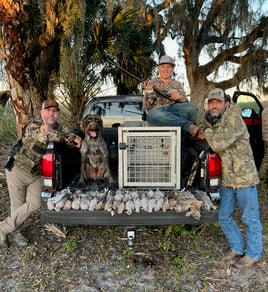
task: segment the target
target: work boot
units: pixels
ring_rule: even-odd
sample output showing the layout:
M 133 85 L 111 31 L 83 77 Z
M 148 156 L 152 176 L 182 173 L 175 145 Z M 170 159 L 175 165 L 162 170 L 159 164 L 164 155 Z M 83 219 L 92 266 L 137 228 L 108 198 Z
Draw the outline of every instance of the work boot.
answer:
M 190 124 L 189 129 L 188 127 L 188 132 L 189 132 L 192 138 L 192 139 L 196 139 L 198 135 L 198 133 L 200 129 L 197 125 L 193 124 Z
M 21 247 L 24 247 L 28 245 L 28 240 L 21 232 L 17 231 L 15 231 L 13 235 L 13 239 L 16 244 Z
M 255 259 L 253 259 L 247 256 L 243 256 L 238 262 L 234 264 L 234 267 L 238 269 L 243 270 L 250 268 L 256 263 L 259 261 Z
M 229 261 L 233 260 L 237 258 L 240 258 L 244 255 L 240 254 L 237 254 L 232 251 L 233 250 L 229 250 L 225 252 L 222 258 L 223 261 Z
M 8 248 L 8 246 L 7 237 L 5 233 L 0 230 L 0 248 Z

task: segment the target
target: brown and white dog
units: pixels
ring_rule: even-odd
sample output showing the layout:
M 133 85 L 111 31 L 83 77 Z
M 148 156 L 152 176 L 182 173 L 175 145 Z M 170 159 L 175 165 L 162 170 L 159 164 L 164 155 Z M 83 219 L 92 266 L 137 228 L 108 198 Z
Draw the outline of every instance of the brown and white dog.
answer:
M 80 151 L 81 153 L 81 163 L 80 178 L 78 184 L 80 186 L 84 186 L 87 180 L 96 181 L 105 179 L 109 179 L 109 183 L 113 184 L 114 182 L 110 172 L 108 156 L 108 150 L 105 142 L 102 137 L 101 133 L 103 129 L 103 121 L 99 115 L 87 115 L 81 122 L 81 129 L 84 131 L 85 135 Z

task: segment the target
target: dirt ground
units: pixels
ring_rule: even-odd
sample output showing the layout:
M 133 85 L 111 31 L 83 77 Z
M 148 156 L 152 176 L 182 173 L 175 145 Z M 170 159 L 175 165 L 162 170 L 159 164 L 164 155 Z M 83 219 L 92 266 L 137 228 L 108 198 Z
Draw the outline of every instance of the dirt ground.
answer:
M 137 229 L 134 249 L 129 249 L 127 245 L 126 230 L 121 227 L 81 226 L 56 226 L 62 234 L 52 232 L 45 222 L 40 222 L 40 212 L 33 214 L 21 228 L 24 233 L 30 240 L 30 246 L 22 248 L 15 245 L 11 236 L 9 236 L 10 248 L 0 250 L 0 291 L 89 291 L 93 292 L 102 291 L 153 291 L 157 292 L 168 291 L 255 291 L 268 291 L 268 187 L 259 189 L 261 219 L 263 226 L 263 237 L 264 251 L 262 259 L 252 269 L 245 271 L 240 271 L 233 268 L 231 263 L 225 263 L 221 261 L 222 252 L 226 247 L 226 240 L 217 224 L 204 225 L 191 227 L 185 226 L 141 227 Z M 3 166 L 11 146 L 2 137 L 0 147 L 0 221 L 9 214 L 9 202 Z M 238 210 L 236 216 L 239 217 Z

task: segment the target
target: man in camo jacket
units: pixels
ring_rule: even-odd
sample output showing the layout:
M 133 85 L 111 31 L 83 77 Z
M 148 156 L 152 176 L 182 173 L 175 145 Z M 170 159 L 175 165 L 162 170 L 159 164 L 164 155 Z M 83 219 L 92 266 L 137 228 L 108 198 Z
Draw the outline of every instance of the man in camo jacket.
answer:
M 264 187 L 267 187 L 268 183 L 268 107 L 267 107 L 263 109 L 262 114 L 262 137 L 264 144 L 264 156 L 262 160 L 261 166 L 259 170 L 259 174 L 260 182 Z
M 202 127 L 198 134 L 200 139 L 205 139 L 214 152 L 218 153 L 221 159 L 222 167 L 222 173 L 220 193 L 220 199 L 221 197 L 218 219 L 220 226 L 224 233 L 228 241 L 230 249 L 224 253 L 223 260 L 236 260 L 234 267 L 240 269 L 245 269 L 249 268 L 261 258 L 262 250 L 262 227 L 260 222 L 257 190 L 256 186 L 259 182 L 258 174 L 249 140 L 249 133 L 241 115 L 241 110 L 236 104 L 230 104 L 225 93 L 222 89 L 216 88 L 209 93 L 208 98 L 208 111 L 206 112 Z M 236 203 L 241 210 L 241 220 L 245 226 L 245 241 L 243 238 L 241 231 L 232 216 Z
M 32 213 L 40 208 L 41 204 L 40 196 L 42 189 L 42 178 L 40 172 L 40 160 L 45 151 L 47 143 L 52 141 L 57 142 L 63 142 L 76 147 L 80 148 L 82 140 L 79 136 L 72 134 L 57 123 L 60 112 L 58 103 L 54 100 L 47 100 L 43 102 L 41 110 L 41 120 L 30 122 L 25 129 L 21 142 L 16 147 L 16 153 L 14 156 L 14 165 L 6 167 L 6 176 L 8 187 L 11 206 L 11 212 L 9 216 L 0 222 L 0 247 L 8 247 L 7 235 L 13 232 L 13 238 L 16 244 L 20 246 L 26 246 L 29 240 L 20 232 L 17 229 Z
M 162 126 L 177 126 L 181 127 L 183 135 L 189 135 L 195 137 L 199 129 L 197 125 L 197 107 L 188 101 L 185 92 L 181 83 L 176 80 L 172 77 L 175 65 L 174 59 L 166 55 L 161 57 L 158 65 L 159 77 L 155 78 L 150 81 L 144 82 L 144 106 L 147 116 L 146 120 L 153 125 Z M 153 89 L 155 88 L 168 94 L 169 98 L 164 97 Z

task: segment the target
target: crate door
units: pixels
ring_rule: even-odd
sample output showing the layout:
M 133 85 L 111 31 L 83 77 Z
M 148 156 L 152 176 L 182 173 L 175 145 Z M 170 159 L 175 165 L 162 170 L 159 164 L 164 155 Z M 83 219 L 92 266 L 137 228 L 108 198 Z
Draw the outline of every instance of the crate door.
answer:
M 122 134 L 123 145 L 126 145 L 125 149 L 120 150 L 121 154 L 120 156 L 119 167 L 122 169 L 121 174 L 121 187 L 137 187 L 144 188 L 148 187 L 153 188 L 180 188 L 180 131 L 169 131 L 171 130 L 153 131 L 147 130 L 143 128 L 142 131 L 123 131 Z

